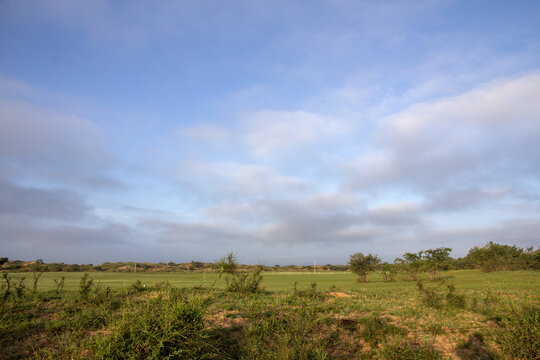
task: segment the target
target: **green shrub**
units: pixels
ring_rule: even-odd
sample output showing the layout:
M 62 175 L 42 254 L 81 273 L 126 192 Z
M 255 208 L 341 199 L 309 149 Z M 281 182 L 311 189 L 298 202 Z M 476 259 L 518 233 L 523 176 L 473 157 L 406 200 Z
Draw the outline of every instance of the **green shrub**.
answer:
M 85 273 L 81 279 L 79 285 L 79 291 L 82 297 L 85 298 L 89 295 L 91 289 L 94 283 L 94 280 L 88 278 L 88 273 Z
M 2 273 L 2 276 L 4 280 L 4 284 L 2 284 L 2 293 L 3 291 L 2 297 L 4 300 L 8 298 L 11 293 L 11 289 L 12 281 L 7 273 Z
M 65 277 L 63 276 L 59 279 L 54 279 L 55 285 L 56 285 L 56 289 L 55 290 L 56 294 L 60 294 L 62 292 L 65 282 Z
M 106 287 L 102 286 L 102 282 L 97 282 L 94 286 L 94 293 L 93 302 L 97 304 L 101 304 L 106 303 L 111 294 L 112 290 L 109 286 Z
M 395 281 L 395 276 L 397 269 L 397 267 L 395 265 L 391 264 L 384 264 L 382 268 L 383 278 L 384 281 L 387 282 L 391 282 Z
M 232 275 L 226 275 L 226 290 L 232 292 L 254 293 L 259 292 L 262 290 L 260 285 L 263 278 L 261 274 L 262 270 L 262 267 L 258 267 L 254 272 L 248 273 L 236 273 Z
M 139 280 L 135 281 L 130 287 L 130 291 L 135 292 L 142 292 L 146 290 L 146 286 Z
M 446 305 L 449 306 L 463 309 L 466 305 L 466 301 L 464 296 L 456 293 L 456 287 L 452 284 L 445 285 L 447 292 L 445 296 L 443 293 L 442 288 L 445 283 L 445 279 L 438 279 L 434 281 L 434 285 L 429 286 L 422 280 L 417 280 L 417 287 L 422 297 L 422 301 L 425 305 L 436 308 L 440 308 L 445 305 L 444 300 L 446 300 Z
M 223 358 L 219 350 L 204 328 L 203 319 L 207 306 L 202 298 L 193 298 L 189 299 L 169 293 L 169 298 L 161 297 L 144 302 L 134 304 L 124 312 L 123 316 L 111 325 L 111 333 L 97 338 L 93 347 L 95 357 L 107 359 L 212 359 Z
M 317 283 L 313 282 L 308 289 L 298 289 L 297 286 L 297 282 L 295 282 L 293 286 L 293 290 L 292 297 L 295 298 L 303 298 L 316 299 L 320 299 L 324 298 L 324 296 L 321 292 L 317 290 Z
M 248 273 L 238 273 L 238 266 L 235 254 L 231 252 L 226 256 L 215 262 L 213 266 L 218 273 L 218 276 L 212 285 L 212 288 L 218 279 L 225 275 L 226 286 L 226 290 L 232 292 L 251 293 L 255 293 L 262 290 L 260 285 L 263 278 L 262 276 L 263 266 L 258 266 L 255 271 Z
M 15 283 L 15 292 L 18 298 L 20 299 L 24 297 L 25 293 L 27 290 L 27 288 L 24 282 L 25 282 L 25 277 L 21 277 L 18 282 Z
M 461 309 L 465 308 L 466 304 L 465 298 L 464 296 L 460 294 L 456 294 L 456 290 L 454 285 L 453 284 L 449 284 L 448 286 L 447 284 L 447 293 L 446 298 L 448 305 L 458 308 L 462 308 Z
M 39 272 L 34 271 L 33 274 L 33 286 L 32 290 L 35 295 L 37 292 L 37 286 L 40 278 L 43 274 L 43 271 L 39 271 Z
M 540 309 L 537 305 L 527 304 L 518 304 L 511 301 L 506 310 L 506 314 L 502 315 L 499 326 L 495 332 L 495 340 L 500 346 L 506 357 L 518 359 L 534 359 L 540 357 Z
M 422 302 L 429 307 L 440 308 L 442 305 L 443 296 L 439 289 L 440 289 L 444 282 L 440 280 L 436 282 L 434 286 L 426 286 L 424 281 L 418 279 L 417 283 L 417 287 L 422 297 Z
M 223 257 L 214 263 L 213 267 L 215 268 L 219 275 L 220 278 L 222 274 L 227 274 L 231 275 L 236 273 L 237 271 L 238 266 L 236 256 L 233 252 L 232 252 Z

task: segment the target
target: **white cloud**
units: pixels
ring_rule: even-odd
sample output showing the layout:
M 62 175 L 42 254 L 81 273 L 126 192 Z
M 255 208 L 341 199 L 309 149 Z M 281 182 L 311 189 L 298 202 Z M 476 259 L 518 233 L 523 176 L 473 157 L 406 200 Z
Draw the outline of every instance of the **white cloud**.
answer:
M 285 198 L 280 200 L 270 199 L 255 200 L 241 203 L 225 203 L 210 207 L 206 212 L 209 217 L 218 221 L 227 221 L 239 228 L 248 229 L 254 238 L 263 243 L 295 244 L 300 243 L 347 243 L 353 241 L 375 241 L 379 236 L 388 235 L 394 232 L 396 227 L 405 227 L 415 229 L 426 225 L 421 216 L 421 206 L 413 203 L 386 203 L 369 209 L 362 199 L 352 193 L 316 193 L 296 199 Z
M 392 136 L 399 140 L 405 138 L 409 139 L 417 134 L 423 135 L 428 130 L 437 128 L 445 132 L 450 126 L 454 128 L 479 126 L 493 126 L 509 124 L 519 127 L 526 125 L 533 125 L 538 131 L 538 110 L 540 106 L 540 74 L 535 73 L 513 80 L 499 81 L 486 85 L 462 95 L 442 99 L 432 103 L 415 105 L 404 111 L 383 120 L 380 137 Z M 452 135 L 441 131 L 441 135 Z
M 425 210 L 433 212 L 444 211 L 457 211 L 477 207 L 495 202 L 505 198 L 511 198 L 517 195 L 511 191 L 508 187 L 502 187 L 500 188 L 458 188 L 446 190 L 442 190 L 434 193 L 431 197 L 429 203 L 425 205 Z
M 443 187 L 470 187 L 479 186 L 510 187 L 515 186 L 517 181 L 527 178 L 536 182 L 540 173 L 540 146 L 537 140 L 540 136 L 540 74 L 534 73 L 517 79 L 495 82 L 458 96 L 442 99 L 432 103 L 415 105 L 397 114 L 388 117 L 381 121 L 373 139 L 373 153 L 359 157 L 354 164 L 345 164 L 354 173 L 353 180 L 346 184 L 349 188 L 364 189 L 391 184 L 422 192 Z
M 201 195 L 211 195 L 216 202 L 229 197 L 240 198 L 282 196 L 309 191 L 311 187 L 307 182 L 302 179 L 297 177 L 281 175 L 271 168 L 262 165 L 252 164 L 230 163 L 213 163 L 194 161 L 188 161 L 182 163 L 177 172 L 178 178 L 183 182 L 189 183 L 191 187 L 196 188 Z
M 230 147 L 239 146 L 246 148 L 249 153 L 256 158 L 289 154 L 307 149 L 315 150 L 320 146 L 337 139 L 340 135 L 344 135 L 350 127 L 347 121 L 326 116 L 306 111 L 277 111 L 263 110 L 242 117 L 236 124 L 229 128 L 219 124 L 204 124 L 182 128 L 177 131 L 184 138 L 201 145 L 226 145 Z
M 92 121 L 73 115 L 40 107 L 24 101 L 0 99 L 0 166 L 16 174 L 22 178 L 28 177 L 51 182 L 55 184 L 63 184 L 99 188 L 120 188 L 124 185 L 107 174 L 118 165 L 118 159 L 104 150 L 103 135 L 98 126 Z
M 180 222 L 163 221 L 154 219 L 148 219 L 140 221 L 140 226 L 156 231 L 159 240 L 164 243 L 183 244 L 213 245 L 231 242 L 236 242 L 237 246 L 239 241 L 246 241 L 250 240 L 252 236 L 246 231 L 236 225 L 223 222 L 215 222 L 211 223 L 199 222 L 184 223 Z
M 403 226 L 401 225 L 412 226 L 421 223 L 420 213 L 422 208 L 421 204 L 406 202 L 396 202 L 394 203 L 387 203 L 375 206 L 370 208 L 367 214 L 369 221 L 379 226 Z
M 261 111 L 243 119 L 240 129 L 243 139 L 255 156 L 259 156 L 272 155 L 277 153 L 299 149 L 309 146 L 313 146 L 344 133 L 347 128 L 346 124 L 342 121 L 328 117 L 304 111 Z

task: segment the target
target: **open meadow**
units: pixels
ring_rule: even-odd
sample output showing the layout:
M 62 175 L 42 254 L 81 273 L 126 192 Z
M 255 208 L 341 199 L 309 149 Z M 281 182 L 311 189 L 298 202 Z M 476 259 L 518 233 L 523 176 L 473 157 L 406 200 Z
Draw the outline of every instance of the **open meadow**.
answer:
M 34 290 L 33 273 L 8 273 L 9 291 L 4 278 L 0 332 L 0 358 L 144 359 L 148 358 L 193 359 L 493 359 L 534 358 L 540 352 L 539 333 L 540 271 L 503 271 L 487 273 L 475 270 L 442 271 L 436 280 L 425 275 L 421 281 L 384 281 L 382 272 L 373 273 L 367 283 L 357 283 L 355 275 L 349 272 L 289 273 L 265 272 L 256 289 L 249 290 L 250 279 L 218 277 L 216 273 L 119 273 L 93 272 L 83 279 L 83 273 L 42 273 Z
M 315 281 L 319 290 L 326 291 L 334 287 L 344 291 L 354 291 L 385 292 L 397 290 L 407 290 L 416 291 L 416 283 L 412 281 L 402 281 L 384 282 L 382 272 L 376 272 L 371 275 L 368 283 L 360 283 L 356 281 L 356 275 L 348 271 L 328 272 L 264 272 L 262 286 L 267 291 L 293 291 L 295 281 L 299 288 L 308 287 Z M 528 271 L 511 271 L 485 272 L 477 270 L 457 270 L 443 272 L 442 276 L 455 285 L 457 289 L 465 291 L 483 290 L 489 287 L 507 294 L 514 294 L 520 296 L 525 296 L 535 294 L 540 296 L 540 272 Z M 215 272 L 141 272 L 137 273 L 129 272 L 90 272 L 89 276 L 102 286 L 114 289 L 129 288 L 137 279 L 148 286 L 168 282 L 171 286 L 181 288 L 199 286 L 211 286 L 218 276 Z M 44 272 L 40 278 L 37 287 L 38 291 L 50 291 L 56 288 L 55 279 L 65 278 L 63 290 L 78 290 L 83 273 L 75 272 Z M 24 278 L 28 286 L 32 281 L 33 272 L 9 273 L 14 280 Z M 225 287 L 225 281 L 215 281 L 215 288 L 221 288 Z

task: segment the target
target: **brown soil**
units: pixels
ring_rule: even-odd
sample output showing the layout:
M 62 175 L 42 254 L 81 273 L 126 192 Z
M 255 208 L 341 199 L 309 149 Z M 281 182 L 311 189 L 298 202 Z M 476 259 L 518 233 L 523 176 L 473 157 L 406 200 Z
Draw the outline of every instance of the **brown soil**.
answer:
M 329 292 L 328 295 L 339 298 L 348 298 L 353 297 L 353 295 L 342 292 Z

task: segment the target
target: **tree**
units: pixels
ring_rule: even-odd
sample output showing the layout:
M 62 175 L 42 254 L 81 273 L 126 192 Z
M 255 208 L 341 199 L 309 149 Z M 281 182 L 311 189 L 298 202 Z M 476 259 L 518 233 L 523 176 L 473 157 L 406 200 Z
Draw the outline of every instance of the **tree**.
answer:
M 540 270 L 540 246 L 536 251 L 532 246 L 528 248 L 527 248 L 523 255 L 524 260 L 526 265 L 526 269 L 529 269 Z
M 383 274 L 383 278 L 385 282 L 390 282 L 395 281 L 395 275 L 397 267 L 396 265 L 392 264 L 384 263 L 382 267 Z
M 371 254 L 365 255 L 361 253 L 356 253 L 351 255 L 350 256 L 349 264 L 352 272 L 358 276 L 357 281 L 360 282 L 367 282 L 369 274 L 375 270 L 375 266 L 382 260 L 376 255 Z
M 496 243 L 490 242 L 482 247 L 475 247 L 471 249 L 466 257 L 470 263 L 486 272 L 502 270 L 514 270 L 527 268 L 527 255 L 522 248 L 515 246 L 502 245 Z
M 448 270 L 454 260 L 450 256 L 451 248 L 440 247 L 442 248 L 423 250 L 416 253 L 412 253 L 408 252 L 403 255 L 403 258 L 396 258 L 394 262 L 399 268 L 405 272 L 405 278 L 408 280 L 416 280 L 419 273 L 425 271 L 430 271 L 433 277 L 437 277 L 439 270 Z
M 403 259 L 401 258 L 396 258 L 394 262 L 400 270 L 404 271 L 406 280 L 416 280 L 418 275 L 423 269 L 425 264 L 422 259 L 423 250 L 417 253 L 412 253 L 408 252 L 403 255 Z
M 448 248 L 440 247 L 442 248 L 424 250 L 423 254 L 423 258 L 426 262 L 427 269 L 433 274 L 435 278 L 440 270 L 447 270 L 450 266 L 452 259 L 450 256 L 452 249 Z

